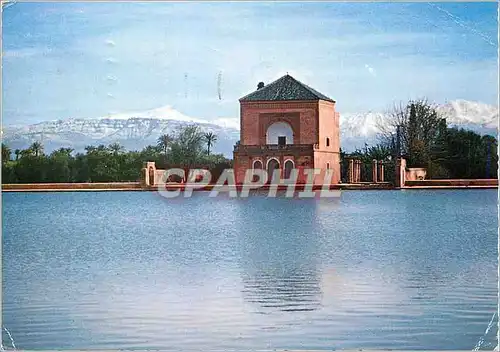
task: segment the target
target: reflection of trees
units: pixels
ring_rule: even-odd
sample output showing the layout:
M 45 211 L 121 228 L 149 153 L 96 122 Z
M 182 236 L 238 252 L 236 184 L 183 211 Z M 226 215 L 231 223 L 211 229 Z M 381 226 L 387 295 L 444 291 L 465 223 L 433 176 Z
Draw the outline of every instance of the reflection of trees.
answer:
M 239 235 L 241 253 L 240 258 L 242 267 L 243 295 L 247 301 L 265 310 L 277 310 L 290 312 L 297 311 L 310 311 L 319 308 L 321 299 L 320 276 L 317 269 L 317 247 L 318 227 L 316 223 L 316 203 L 314 199 L 308 200 L 297 200 L 282 198 L 268 198 L 255 196 L 239 203 L 238 215 L 242 217 L 239 222 L 242 226 Z

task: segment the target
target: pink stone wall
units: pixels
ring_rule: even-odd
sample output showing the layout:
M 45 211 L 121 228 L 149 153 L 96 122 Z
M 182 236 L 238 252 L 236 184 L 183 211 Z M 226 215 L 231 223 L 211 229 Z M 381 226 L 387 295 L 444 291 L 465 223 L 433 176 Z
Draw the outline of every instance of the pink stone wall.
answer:
M 320 101 L 319 104 L 319 151 L 325 151 L 334 152 L 338 153 L 340 148 L 339 118 L 339 114 L 335 110 L 335 104 L 330 102 Z M 329 146 L 327 146 L 327 137 L 329 140 Z
M 166 170 L 161 170 L 156 169 L 155 174 L 155 183 L 156 185 L 161 184 L 165 184 L 162 181 L 163 176 Z
M 240 108 L 241 129 L 240 134 L 240 143 L 244 145 L 258 145 L 265 144 L 265 134 L 267 127 L 275 121 L 275 119 L 261 116 L 267 114 L 291 114 L 298 113 L 299 115 L 296 121 L 290 121 L 294 132 L 299 131 L 298 135 L 294 135 L 294 144 L 312 144 L 317 143 L 317 137 L 316 133 L 317 129 L 318 102 L 242 102 Z M 261 126 L 260 121 L 262 117 L 267 119 L 265 126 Z
M 294 132 L 294 144 L 308 144 L 315 145 L 315 150 L 309 162 L 305 165 L 306 159 L 299 156 L 295 162 L 295 167 L 312 168 L 318 168 L 323 170 L 321 174 L 315 177 L 314 183 L 323 183 L 328 163 L 335 176 L 330 180 L 333 184 L 340 182 L 340 147 L 339 114 L 335 110 L 335 103 L 323 101 L 302 101 L 296 102 L 291 101 L 287 102 L 241 102 L 240 109 L 241 128 L 240 135 L 240 145 L 260 145 L 265 144 L 267 127 L 277 121 L 282 120 L 290 124 Z M 236 153 L 234 157 L 234 168 L 237 183 L 243 182 L 246 169 L 252 167 L 252 163 L 255 158 L 240 156 Z M 285 156 L 278 159 L 283 170 L 285 160 L 289 158 L 293 160 L 293 156 Z M 270 156 L 262 156 L 264 170 Z M 325 138 L 329 138 L 328 147 Z
M 403 158 L 398 158 L 396 161 L 396 171 L 395 169 L 396 177 L 396 181 L 395 183 L 396 187 L 400 188 L 405 186 L 406 170 L 406 160 Z
M 234 167 L 235 181 L 237 184 L 242 183 L 244 182 L 246 170 L 252 168 L 252 159 L 249 157 L 243 156 L 237 157 L 239 156 L 235 156 L 234 161 Z M 263 163 L 264 169 L 266 165 Z
M 330 181 L 333 185 L 339 183 L 340 179 L 340 155 L 332 152 L 316 151 L 314 153 L 314 168 L 322 169 L 321 174 L 316 176 L 315 181 L 316 184 L 322 184 L 325 179 L 325 176 L 328 162 L 330 164 L 329 168 L 333 171 L 334 174 Z
M 317 176 L 315 183 L 324 183 L 326 170 L 328 163 L 330 169 L 332 169 L 334 173 L 334 177 L 332 177 L 331 182 L 335 184 L 340 181 L 340 144 L 339 115 L 335 110 L 335 103 L 323 101 L 319 101 L 319 130 L 318 134 L 319 138 L 318 148 L 314 152 L 314 167 L 323 169 L 321 175 Z M 330 140 L 327 143 L 327 138 Z

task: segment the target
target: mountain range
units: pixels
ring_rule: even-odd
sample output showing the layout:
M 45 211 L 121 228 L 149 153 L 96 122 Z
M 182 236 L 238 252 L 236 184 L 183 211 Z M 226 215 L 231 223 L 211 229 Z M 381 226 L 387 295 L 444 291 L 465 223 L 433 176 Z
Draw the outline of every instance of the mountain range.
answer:
M 115 114 L 96 118 L 79 118 L 49 121 L 28 125 L 17 125 L 3 126 L 2 134 L 3 140 L 12 150 L 26 148 L 35 141 L 41 141 L 46 152 L 50 152 L 61 147 L 69 147 L 78 152 L 83 151 L 86 145 L 110 144 L 117 141 L 128 150 L 139 150 L 148 145 L 155 145 L 158 137 L 163 134 L 172 134 L 180 127 L 189 124 L 198 124 L 204 132 L 213 132 L 219 137 L 213 151 L 232 157 L 233 146 L 239 139 L 239 118 L 222 118 L 209 121 L 187 116 L 169 106 L 140 112 Z M 445 116 L 449 125 L 461 127 L 475 131 L 481 134 L 497 135 L 499 111 L 497 107 L 477 102 L 462 100 L 456 100 L 438 106 L 437 111 Z M 364 147 L 365 143 L 371 145 L 377 142 L 378 126 L 387 119 L 387 114 L 379 112 L 353 113 L 341 113 L 341 148 L 348 151 Z

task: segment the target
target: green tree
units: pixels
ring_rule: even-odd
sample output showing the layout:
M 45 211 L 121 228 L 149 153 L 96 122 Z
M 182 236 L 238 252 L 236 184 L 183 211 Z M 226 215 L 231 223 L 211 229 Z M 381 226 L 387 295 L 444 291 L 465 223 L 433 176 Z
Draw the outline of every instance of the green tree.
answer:
M 167 134 L 162 134 L 157 140 L 157 146 L 162 150 L 164 155 L 166 156 L 168 152 L 170 146 L 174 139 L 171 135 Z
M 4 184 L 13 183 L 17 183 L 17 180 L 15 172 L 15 167 L 16 165 L 15 161 L 8 161 L 2 163 L 2 183 Z
M 188 125 L 179 129 L 171 145 L 169 156 L 169 161 L 174 165 L 182 167 L 191 167 L 199 163 L 201 155 L 203 154 L 203 137 L 204 135 L 199 126 L 195 125 Z
M 474 132 L 463 129 L 451 128 L 447 132 L 446 141 L 447 155 L 441 163 L 446 167 L 451 178 L 496 178 L 497 174 L 498 156 L 496 152 L 498 146 L 497 141 L 493 136 L 482 136 Z
M 426 167 L 430 177 L 436 168 L 431 166 L 437 164 L 446 154 L 444 139 L 446 134 L 446 121 L 445 117 L 439 115 L 434 105 L 428 103 L 426 99 L 418 99 L 420 100 L 410 101 L 406 104 L 397 105 L 389 112 L 388 117 L 379 121 L 378 126 L 381 132 L 380 135 L 381 144 L 395 149 L 395 141 L 400 141 L 400 151 L 408 156 L 408 167 Z M 395 132 L 399 132 L 399 135 L 394 135 Z
M 47 182 L 47 172 L 48 168 L 47 157 L 43 155 L 36 156 L 32 150 L 29 149 L 21 151 L 22 157 L 16 163 L 14 168 L 15 176 L 18 182 L 23 183 L 42 183 Z
M 2 163 L 6 163 L 6 162 L 10 161 L 11 157 L 11 150 L 6 144 L 2 143 Z
M 74 149 L 70 148 L 59 148 L 59 149 L 55 151 L 50 155 L 64 155 L 69 157 L 73 153 Z
M 123 146 L 120 143 L 116 142 L 111 144 L 108 147 L 111 152 L 115 155 L 117 155 L 123 152 L 124 150 Z
M 214 145 L 218 138 L 217 135 L 212 132 L 209 132 L 204 134 L 204 140 L 207 146 L 207 155 L 210 155 L 210 151 L 212 146 Z
M 36 141 L 32 143 L 29 149 L 33 152 L 36 157 L 37 157 L 43 154 L 43 146 L 40 142 Z
M 87 154 L 87 155 L 96 151 L 96 147 L 94 146 L 91 145 L 87 146 L 84 148 Z
M 51 153 L 47 160 L 47 164 L 46 177 L 48 182 L 72 182 L 72 177 L 71 166 L 73 159 L 71 155 L 72 149 L 70 148 L 61 148 Z

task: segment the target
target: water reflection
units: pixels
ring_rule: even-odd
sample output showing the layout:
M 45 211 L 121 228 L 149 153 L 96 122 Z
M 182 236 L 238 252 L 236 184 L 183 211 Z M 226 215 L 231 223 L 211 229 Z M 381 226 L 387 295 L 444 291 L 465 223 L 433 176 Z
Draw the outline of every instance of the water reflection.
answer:
M 246 275 L 242 278 L 244 288 L 242 292 L 246 300 L 251 303 L 257 304 L 262 308 L 260 312 L 265 313 L 269 311 L 276 310 L 287 312 L 297 312 L 312 311 L 318 309 L 321 305 L 321 290 L 319 284 L 319 280 L 316 272 L 296 271 L 289 271 L 272 270 L 266 271 L 255 272 L 250 275 Z
M 496 308 L 497 296 L 497 192 L 468 190 L 438 193 L 347 191 L 338 200 L 270 198 L 265 194 L 244 199 L 225 197 L 209 198 L 202 192 L 193 193 L 193 197 L 167 200 L 150 192 L 104 192 L 41 194 L 8 193 L 4 197 L 3 323 L 12 334 L 18 349 L 213 349 L 222 350 L 289 349 L 404 349 L 409 350 L 472 349 L 484 332 Z M 495 334 L 491 331 L 482 347 L 490 346 Z M 4 344 L 10 346 L 8 336 L 4 333 Z
M 312 311 L 318 309 L 321 305 L 320 275 L 318 271 L 318 245 L 315 234 L 316 224 L 317 201 L 304 199 L 298 200 L 303 205 L 299 208 L 295 202 L 283 197 L 271 199 L 262 194 L 261 198 L 254 196 L 252 202 L 240 201 L 235 212 L 236 219 L 235 223 L 239 224 L 239 239 L 241 274 L 243 287 L 242 292 L 244 299 L 251 304 L 261 313 L 270 313 L 274 311 L 289 312 L 297 312 Z

